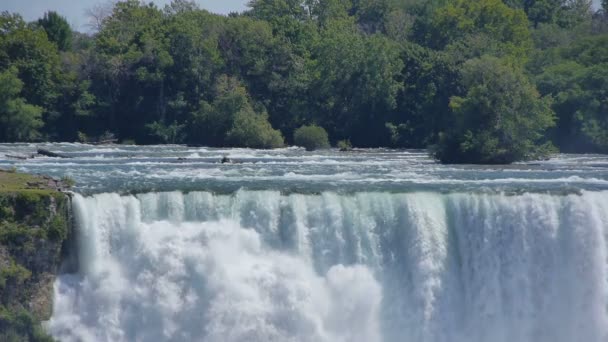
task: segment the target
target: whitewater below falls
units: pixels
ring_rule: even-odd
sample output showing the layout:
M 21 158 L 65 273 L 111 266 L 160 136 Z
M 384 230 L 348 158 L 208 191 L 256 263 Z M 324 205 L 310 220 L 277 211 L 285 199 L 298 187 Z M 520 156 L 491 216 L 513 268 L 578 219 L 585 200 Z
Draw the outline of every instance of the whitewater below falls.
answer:
M 294 149 L 268 151 L 191 148 L 183 146 L 127 147 L 57 144 L 44 147 L 75 157 L 63 160 L 47 158 L 14 161 L 3 154 L 29 154 L 38 145 L 0 145 L 0 167 L 13 166 L 22 171 L 59 175 L 68 174 L 78 182 L 72 204 L 76 235 L 71 252 L 77 265 L 71 273 L 62 274 L 56 279 L 53 315 L 43 326 L 59 341 L 148 341 L 473 342 L 608 342 L 608 157 L 560 155 L 540 163 L 523 163 L 503 168 L 476 166 L 442 166 L 433 162 L 424 151 L 362 150 L 344 154 L 336 151 L 310 152 Z M 217 161 L 226 154 L 238 163 L 223 166 Z

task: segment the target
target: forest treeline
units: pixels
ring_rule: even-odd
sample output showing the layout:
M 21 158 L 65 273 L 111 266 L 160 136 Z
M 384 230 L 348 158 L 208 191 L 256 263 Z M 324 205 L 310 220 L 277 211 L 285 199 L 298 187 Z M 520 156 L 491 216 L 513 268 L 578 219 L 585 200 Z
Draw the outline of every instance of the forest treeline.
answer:
M 585 0 L 252 0 L 246 12 L 220 16 L 199 8 L 193 1 L 175 0 L 164 8 L 134 0 L 97 6 L 89 12 L 92 25 L 89 33 L 75 32 L 61 15 L 50 11 L 37 21 L 26 23 L 19 15 L 5 12 L 0 15 L 0 141 L 87 141 L 115 138 L 126 143 L 174 143 L 271 148 L 293 143 L 294 131 L 303 126 L 325 128 L 332 144 L 340 142 L 358 147 L 431 147 L 438 158 L 445 162 L 503 163 L 541 157 L 553 151 L 574 152 L 608 152 L 608 0 L 598 10 Z

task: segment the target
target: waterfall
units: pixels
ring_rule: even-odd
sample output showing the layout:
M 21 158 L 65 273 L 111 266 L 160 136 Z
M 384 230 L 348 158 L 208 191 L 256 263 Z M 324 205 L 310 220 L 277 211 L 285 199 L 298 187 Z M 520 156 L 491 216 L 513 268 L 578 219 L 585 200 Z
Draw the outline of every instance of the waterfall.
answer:
M 608 192 L 586 192 L 568 195 L 533 194 L 427 193 L 284 194 L 272 191 L 240 191 L 227 195 L 199 192 L 148 193 L 137 195 L 100 194 L 88 197 L 77 195 L 72 200 L 78 235 L 79 272 L 60 276 L 55 285 L 55 304 L 52 319 L 45 324 L 48 331 L 60 341 L 357 341 L 456 342 L 599 342 L 608 340 Z

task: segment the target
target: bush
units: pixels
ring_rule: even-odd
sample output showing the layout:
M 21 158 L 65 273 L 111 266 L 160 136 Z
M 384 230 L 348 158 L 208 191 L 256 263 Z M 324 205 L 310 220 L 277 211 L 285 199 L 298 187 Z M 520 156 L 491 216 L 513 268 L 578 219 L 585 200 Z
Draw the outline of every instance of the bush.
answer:
M 45 333 L 39 321 L 30 313 L 23 308 L 15 309 L 10 309 L 1 305 L 0 306 L 0 341 L 13 342 L 11 341 L 54 342 L 53 338 Z
M 57 215 L 51 221 L 49 225 L 47 235 L 49 239 L 53 241 L 60 242 L 64 240 L 67 236 L 68 231 L 67 224 L 61 216 Z
M 304 147 L 308 151 L 312 151 L 318 149 L 329 148 L 330 146 L 329 142 L 328 135 L 325 129 L 319 126 L 313 125 L 306 125 L 297 129 L 294 133 L 294 143 L 298 146 Z
M 337 142 L 337 147 L 340 151 L 344 152 L 352 150 L 352 145 L 350 141 L 351 140 L 341 140 Z
M 153 123 L 146 125 L 150 135 L 160 142 L 164 144 L 173 144 L 180 143 L 185 139 L 185 135 L 182 132 L 186 126 L 183 124 L 178 124 L 176 121 L 169 125 L 166 125 L 158 121 L 153 122 Z
M 68 176 L 65 176 L 61 178 L 61 183 L 63 183 L 63 185 L 69 188 L 72 188 L 76 183 L 74 179 Z
M 243 110 L 235 115 L 233 126 L 227 133 L 226 139 L 232 146 L 267 149 L 284 147 L 284 142 L 283 137 L 279 131 L 272 128 L 265 115 L 259 114 Z
M 22 266 L 18 264 L 11 260 L 9 264 L 0 271 L 0 289 L 5 289 L 7 282 L 11 281 L 17 284 L 21 284 L 25 281 L 31 277 L 31 272 Z
M 450 107 L 454 114 L 450 128 L 441 134 L 438 145 L 434 149 L 435 157 L 444 163 L 503 164 L 509 164 L 517 161 L 544 158 L 554 149 L 543 141 L 546 129 L 554 125 L 554 116 L 550 107 L 551 98 L 541 98 L 524 73 L 507 62 L 496 57 L 484 56 L 478 59 L 470 60 L 464 64 L 462 72 L 463 84 L 467 90 L 464 97 L 453 96 L 450 100 Z
M 87 143 L 89 140 L 88 136 L 83 132 L 79 131 L 78 130 L 77 137 L 78 142 L 83 143 Z
M 15 199 L 15 211 L 17 220 L 24 220 L 29 224 L 43 224 L 48 216 L 48 206 L 49 201 L 48 197 L 42 194 L 33 192 L 20 192 Z

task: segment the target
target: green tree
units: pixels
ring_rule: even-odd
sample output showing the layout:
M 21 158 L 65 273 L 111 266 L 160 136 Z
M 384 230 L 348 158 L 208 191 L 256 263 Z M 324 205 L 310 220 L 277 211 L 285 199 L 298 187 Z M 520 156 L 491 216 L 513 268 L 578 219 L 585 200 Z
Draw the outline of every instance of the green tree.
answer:
M 504 3 L 514 8 L 523 9 L 526 13 L 533 26 L 536 27 L 540 24 L 555 24 L 561 27 L 567 27 L 571 28 L 591 18 L 592 0 L 509 0 Z
M 521 71 L 494 57 L 486 56 L 466 62 L 462 71 L 463 83 L 467 90 L 466 95 L 462 97 L 453 97 L 450 104 L 454 114 L 453 126 L 444 133 L 434 155 L 443 162 L 452 163 L 476 163 L 499 164 L 511 163 L 516 161 L 542 157 L 551 150 L 549 144 L 540 145 L 545 130 L 554 124 L 554 116 L 551 110 L 549 98 L 541 98 L 535 88 Z
M 11 68 L 3 72 L 0 72 L 0 142 L 30 141 L 36 139 L 40 136 L 39 131 L 43 124 L 41 120 L 42 108 L 27 103 L 23 98 L 19 97 L 23 87 L 23 83 L 17 76 L 17 68 Z
M 34 28 L 28 27 L 20 16 L 14 16 L 4 11 L 0 16 L 0 27 L 6 27 L 0 33 L 0 70 L 15 67 L 18 71 L 18 77 L 24 84 L 21 95 L 30 103 L 48 109 L 53 107 L 59 95 L 58 84 L 61 77 L 60 59 L 56 45 L 50 42 L 43 30 Z
M 181 143 L 185 138 L 182 132 L 183 132 L 185 125 L 174 122 L 170 125 L 166 125 L 160 122 L 154 122 L 145 126 L 150 131 L 150 135 L 158 139 L 160 143 L 167 144 L 172 144 Z
M 267 149 L 283 147 L 285 143 L 280 131 L 273 129 L 271 125 L 268 121 L 266 113 L 256 113 L 245 108 L 235 114 L 232 127 L 226 134 L 226 140 L 228 144 L 232 146 Z
M 173 65 L 173 60 L 168 50 L 168 41 L 166 37 L 166 23 L 162 12 L 153 3 L 145 4 L 135 0 L 129 0 L 116 3 L 113 9 L 111 15 L 104 19 L 101 31 L 95 36 L 94 62 L 97 66 L 93 74 L 95 93 L 102 95 L 98 97 L 100 105 L 97 109 L 100 118 L 107 123 L 98 130 L 108 130 L 118 133 L 121 138 L 130 137 L 144 142 L 150 137 L 143 128 L 146 124 L 157 121 L 163 122 L 167 120 L 168 97 L 165 80 L 167 69 Z
M 56 44 L 60 51 L 66 51 L 70 49 L 72 44 L 72 30 L 66 19 L 53 11 L 49 11 L 44 14 L 43 18 L 38 20 L 38 25 L 44 29 L 50 41 Z
M 310 76 L 306 68 L 309 63 L 309 53 L 301 51 L 310 48 L 298 45 L 297 40 L 293 43 L 280 32 L 275 37 L 272 27 L 266 22 L 245 17 L 229 18 L 219 36 L 219 46 L 225 66 L 224 73 L 241 79 L 245 85 L 252 98 L 264 105 L 268 112 L 270 121 L 275 127 L 280 128 L 288 132 L 297 126 L 299 119 L 306 107 L 306 97 L 310 84 Z
M 464 46 L 471 45 L 478 50 L 487 45 L 490 50 L 484 52 L 502 56 L 511 56 L 515 62 L 524 61 L 532 46 L 532 42 L 525 13 L 521 10 L 510 8 L 499 0 L 482 0 L 478 1 L 458 0 L 449 0 L 445 6 L 440 7 L 435 10 L 426 26 L 418 29 L 423 30 L 425 44 L 436 49 L 443 49 L 449 45 L 464 42 Z M 475 44 L 479 37 L 483 40 L 480 44 Z
M 189 122 L 188 141 L 213 146 L 239 146 L 257 148 L 273 148 L 283 146 L 283 138 L 280 132 L 273 129 L 267 119 L 267 115 L 263 109 L 255 107 L 246 89 L 234 78 L 223 75 L 218 78 L 215 88 L 215 99 L 211 104 L 203 100 L 199 105 L 198 110 L 192 113 Z
M 220 32 L 219 28 L 224 27 L 222 18 L 196 8 L 188 9 L 194 5 L 187 2 L 173 2 L 170 7 L 172 11 L 167 21 L 168 51 L 174 63 L 168 69 L 166 75 L 167 88 L 171 91 L 168 95 L 175 105 L 179 98 L 186 103 L 184 108 L 197 105 L 201 98 L 205 98 L 212 94 L 215 77 L 222 72 L 225 64 L 218 45 Z M 173 105 L 171 109 L 167 111 L 167 120 L 183 120 Z
M 401 58 L 404 64 L 403 73 L 403 88 L 397 97 L 397 107 L 394 113 L 387 122 L 386 126 L 391 146 L 395 147 L 424 148 L 436 142 L 439 133 L 449 127 L 449 121 L 450 113 L 448 105 L 452 96 L 461 95 L 463 91 L 460 82 L 460 64 L 448 53 L 434 50 L 420 46 L 414 43 L 407 43 L 402 45 Z
M 294 143 L 298 146 L 306 148 L 306 150 L 311 151 L 318 149 L 329 148 L 330 144 L 326 130 L 319 126 L 313 125 L 304 125 L 297 129 L 294 133 Z
M 608 152 L 608 35 L 599 35 L 579 40 L 570 44 L 550 49 L 538 57 L 544 61 L 545 65 L 537 63 L 540 67 L 541 73 L 536 76 L 536 81 L 539 91 L 543 94 L 550 95 L 555 99 L 553 107 L 558 119 L 557 126 L 553 132 L 553 139 L 563 152 Z
M 315 104 L 314 121 L 323 125 L 335 140 L 350 139 L 356 146 L 381 146 L 387 141 L 385 122 L 396 106 L 396 97 L 403 85 L 399 80 L 403 66 L 399 53 L 399 46 L 384 37 L 376 35 L 370 36 L 361 35 L 351 21 L 333 21 L 322 34 L 322 38 L 314 51 L 311 72 L 314 77 L 310 90 Z

